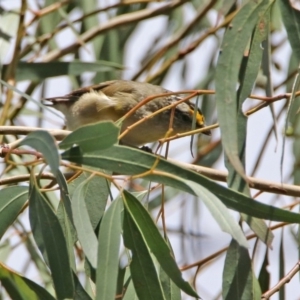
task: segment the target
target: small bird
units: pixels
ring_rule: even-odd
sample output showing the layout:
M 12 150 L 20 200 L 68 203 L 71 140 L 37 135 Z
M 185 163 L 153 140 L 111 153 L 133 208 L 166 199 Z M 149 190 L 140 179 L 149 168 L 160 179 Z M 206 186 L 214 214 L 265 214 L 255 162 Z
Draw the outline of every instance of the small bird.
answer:
M 141 101 L 150 96 L 171 92 L 159 86 L 132 81 L 120 80 L 114 80 L 78 89 L 64 96 L 44 99 L 51 102 L 51 106 L 64 114 L 66 121 L 67 129 L 74 130 L 81 126 L 101 121 L 105 121 L 109 120 L 115 122 L 127 113 Z M 171 109 L 164 111 L 151 118 L 152 113 L 183 98 L 175 95 L 170 96 L 165 96 L 154 99 L 144 105 L 123 121 L 122 125 L 121 132 L 131 125 L 145 117 L 149 117 L 144 122 L 133 128 L 122 138 L 121 143 L 125 145 L 134 146 L 140 146 L 164 138 L 170 126 Z M 187 101 L 177 105 L 174 112 L 171 136 L 191 130 L 195 107 L 191 102 Z M 201 128 L 205 127 L 205 119 L 200 109 L 197 109 L 196 118 L 196 128 Z M 207 135 L 211 134 L 210 129 L 202 133 Z

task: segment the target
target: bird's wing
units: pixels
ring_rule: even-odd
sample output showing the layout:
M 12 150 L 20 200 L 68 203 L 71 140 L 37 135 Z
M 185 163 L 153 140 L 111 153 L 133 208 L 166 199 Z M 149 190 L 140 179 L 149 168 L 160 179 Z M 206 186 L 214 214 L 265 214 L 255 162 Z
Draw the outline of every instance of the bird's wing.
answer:
M 115 80 L 111 81 L 108 81 L 100 83 L 101 84 L 93 85 L 89 86 L 75 90 L 70 93 L 63 96 L 54 97 L 42 99 L 44 101 L 51 102 L 49 103 L 43 103 L 47 106 L 56 105 L 54 104 L 65 102 L 71 102 L 69 103 L 75 102 L 84 94 L 89 92 L 92 90 L 98 91 L 109 86 L 115 82 Z

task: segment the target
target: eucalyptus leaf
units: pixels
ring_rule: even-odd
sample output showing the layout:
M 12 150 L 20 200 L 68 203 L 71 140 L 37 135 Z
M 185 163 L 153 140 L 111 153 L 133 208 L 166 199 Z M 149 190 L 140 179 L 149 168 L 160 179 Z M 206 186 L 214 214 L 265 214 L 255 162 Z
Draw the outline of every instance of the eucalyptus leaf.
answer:
M 54 212 L 47 201 L 37 188 L 34 182 L 31 186 L 29 200 L 29 218 L 32 231 L 36 242 L 47 262 L 51 271 L 56 294 L 59 299 L 72 298 L 74 293 L 74 286 L 72 270 L 70 264 L 66 242 L 61 226 Z
M 145 152 L 140 150 L 119 145 L 113 145 L 112 147 L 102 151 L 84 153 L 77 147 L 72 148 L 62 154 L 62 158 L 77 163 L 84 164 L 105 169 L 125 175 L 134 175 L 143 174 L 144 178 L 165 184 L 189 193 L 195 195 L 194 191 L 182 181 L 182 179 L 189 180 L 201 185 L 210 191 L 224 203 L 227 207 L 247 214 L 258 218 L 295 223 L 300 223 L 300 218 L 299 214 L 288 211 L 269 205 L 264 204 L 231 189 L 220 185 L 202 175 L 196 173 L 173 163 L 169 162 L 163 158 Z M 174 174 L 180 174 L 179 178 Z M 155 165 L 155 171 L 152 169 Z M 147 176 L 146 172 L 149 172 Z
M 0 192 L 0 200 L 1 198 L 0 205 L 0 237 L 1 239 L 8 228 L 15 220 L 21 212 L 24 205 L 28 199 L 28 187 L 22 186 L 10 186 L 12 187 L 3 188 Z
M 160 234 L 156 226 L 148 213 L 139 201 L 128 192 L 124 190 L 124 195 L 123 199 L 125 208 L 129 215 L 128 216 L 129 220 L 127 221 L 131 224 L 131 219 L 135 225 L 129 225 L 132 230 L 138 230 L 148 248 L 149 248 L 156 258 L 160 265 L 175 284 L 182 290 L 189 295 L 197 298 L 199 297 L 189 284 L 189 283 L 184 280 L 180 271 L 172 255 L 168 246 Z
M 122 213 L 123 207 L 122 202 L 120 198 L 114 200 L 108 209 L 105 213 L 101 222 L 98 238 L 99 247 L 98 250 L 98 259 L 96 287 L 97 292 L 96 297 L 97 300 L 108 299 L 114 299 L 116 294 L 119 260 L 120 245 L 121 241 L 122 225 Z
M 69 148 L 75 144 L 79 146 L 85 152 L 91 152 L 96 150 L 100 150 L 108 148 L 114 144 L 118 142 L 119 128 L 111 122 L 100 122 L 94 124 L 83 126 L 74 131 L 65 138 L 59 145 L 61 149 L 65 149 Z
M 48 300 L 56 300 L 46 289 L 25 277 L 24 277 L 19 274 L 15 272 L 10 268 L 6 267 L 4 264 L 0 263 L 0 279 L 2 287 L 4 287 L 7 293 L 12 299 L 17 300 L 41 300 L 39 299 Z
M 121 70 L 123 67 L 119 64 L 106 61 L 83 62 L 78 60 L 75 60 L 70 62 L 59 61 L 45 62 L 39 62 L 29 63 L 21 61 L 18 63 L 16 71 L 16 80 L 19 81 L 31 80 L 32 81 L 40 81 L 47 78 L 55 77 L 64 75 L 75 76 L 80 75 L 84 72 L 105 72 L 118 69 Z M 4 73 L 5 71 L 8 65 L 4 65 Z

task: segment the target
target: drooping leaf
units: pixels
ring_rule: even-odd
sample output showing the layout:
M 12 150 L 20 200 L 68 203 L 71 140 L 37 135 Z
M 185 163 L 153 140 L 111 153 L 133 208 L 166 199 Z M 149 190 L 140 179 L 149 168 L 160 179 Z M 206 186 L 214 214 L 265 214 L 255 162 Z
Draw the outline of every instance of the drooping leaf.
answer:
M 262 263 L 258 278 L 260 287 L 262 292 L 264 293 L 265 292 L 269 289 L 270 285 L 270 274 L 268 270 L 269 262 L 269 251 L 267 248 L 264 257 L 263 263 Z
M 21 61 L 18 63 L 16 73 L 16 80 L 19 81 L 29 80 L 34 81 L 40 81 L 43 79 L 65 75 L 74 76 L 80 75 L 84 72 L 105 72 L 118 69 L 121 70 L 122 66 L 119 64 L 106 61 L 83 62 L 74 60 L 69 62 L 60 61 L 44 62 L 39 62 L 29 63 Z M 5 70 L 7 65 L 4 65 L 4 72 Z
M 297 56 L 298 60 L 299 63 L 300 59 L 300 11 L 291 5 L 291 2 L 287 0 L 281 0 L 277 3 L 279 3 L 282 19 L 286 29 L 289 41 L 293 50 L 293 53 Z
M 240 193 L 220 185 L 212 181 L 201 175 L 151 154 L 135 149 L 119 145 L 115 145 L 106 150 L 83 154 L 77 146 L 63 153 L 61 158 L 75 162 L 109 170 L 120 173 L 118 174 L 131 175 L 143 174 L 149 172 L 144 178 L 168 185 L 195 195 L 194 191 L 181 180 L 183 179 L 193 181 L 209 190 L 223 202 L 227 207 L 247 214 L 255 217 L 272 220 L 300 223 L 300 217 L 298 214 L 258 202 Z M 155 171 L 148 172 L 155 166 Z M 180 174 L 180 177 L 177 177 L 173 174 Z
M 108 148 L 114 144 L 117 143 L 118 139 L 119 128 L 111 122 L 100 122 L 94 124 L 88 125 L 81 127 L 74 131 L 65 138 L 59 145 L 61 149 L 65 149 L 69 148 L 75 144 L 79 146 L 84 152 L 91 152 L 96 150 L 100 150 Z
M 230 299 L 242 299 L 240 300 L 254 299 L 253 282 L 253 273 L 252 269 L 251 260 L 247 249 L 239 245 L 233 240 L 232 241 L 226 254 L 225 264 L 223 272 L 223 285 L 222 289 L 223 299 L 229 300 Z
M 132 259 L 130 265 L 130 269 L 131 277 L 133 282 L 134 288 L 139 300 L 165 300 L 159 281 L 158 275 L 153 261 L 151 257 L 150 251 L 146 245 L 142 237 L 140 232 L 126 209 L 124 215 L 124 223 L 123 227 L 124 233 L 124 242 L 126 247 L 132 251 Z
M 222 48 L 222 52 L 220 55 L 216 71 L 216 97 L 217 103 L 218 119 L 220 126 L 223 146 L 226 154 L 231 164 L 240 175 L 244 177 L 244 168 L 239 158 L 238 139 L 237 106 L 236 88 L 238 79 L 238 72 L 242 57 L 259 17 L 268 9 L 270 4 L 269 0 L 256 1 L 248 1 L 239 11 L 233 20 L 229 29 L 227 30 L 223 39 Z
M 54 138 L 53 138 L 48 131 L 39 130 L 29 134 L 19 145 L 27 145 L 33 148 L 42 153 L 45 160 L 50 167 L 52 172 L 56 178 L 57 181 L 60 187 L 61 197 L 70 221 L 73 222 L 73 218 L 71 210 L 71 204 L 69 196 L 68 187 L 65 179 L 62 173 L 59 168 L 60 160 L 58 149 L 55 142 Z
M 0 239 L 6 231 L 11 224 L 13 223 L 20 213 L 24 205 L 28 198 L 28 187 L 20 186 L 11 186 L 0 190 L 0 200 L 1 198 L 0 205 Z
M 45 159 L 49 165 L 54 175 L 57 175 L 56 172 L 59 168 L 59 163 L 60 159 L 54 138 L 46 131 L 44 130 L 39 130 L 41 131 L 36 131 L 29 134 L 20 144 L 21 146 L 23 145 L 27 145 L 35 149 L 43 154 Z
M 154 255 L 161 266 L 167 274 L 178 287 L 182 290 L 189 295 L 194 297 L 198 297 L 197 293 L 193 290 L 189 283 L 184 280 L 180 271 L 174 259 L 171 255 L 170 250 L 168 246 L 162 237 L 153 221 L 148 213 L 139 201 L 128 192 L 124 191 L 123 195 L 124 206 L 135 226 L 139 233 L 143 237 L 144 242 Z
M 41 300 L 39 299 L 48 300 L 54 300 L 55 298 L 45 289 L 43 287 L 13 271 L 2 263 L 0 263 L 0 277 L 1 285 L 3 286 L 10 297 L 15 300 Z
M 56 294 L 59 299 L 72 298 L 74 293 L 74 287 L 73 276 L 68 255 L 68 251 L 64 235 L 58 219 L 47 201 L 37 188 L 33 182 L 30 189 L 29 200 L 29 218 L 31 227 L 36 243 L 47 262 L 51 271 Z
M 108 299 L 113 299 L 116 295 L 119 261 L 120 244 L 121 240 L 122 224 L 122 213 L 123 207 L 121 199 L 119 198 L 112 202 L 109 208 L 105 213 L 102 219 L 99 232 L 98 239 L 99 246 L 98 251 L 98 259 L 96 287 L 97 292 L 96 297 L 97 300 Z
M 69 184 L 69 188 L 70 198 L 72 199 L 76 189 L 81 183 L 89 178 L 89 179 L 86 183 L 86 189 L 84 195 L 85 196 L 84 200 L 86 204 L 86 208 L 88 212 L 90 221 L 94 230 L 95 230 L 99 223 L 104 213 L 107 203 L 108 196 L 110 191 L 109 187 L 109 183 L 107 179 L 99 176 L 95 176 L 91 177 L 89 172 L 84 172 Z M 106 171 L 101 170 L 102 172 Z
M 80 241 L 83 251 L 94 269 L 97 267 L 97 256 L 98 242 L 92 226 L 86 206 L 85 200 L 85 194 L 87 190 L 87 185 L 90 179 L 87 179 L 80 184 L 74 191 L 73 197 L 71 205 L 72 205 L 73 218 L 79 241 Z

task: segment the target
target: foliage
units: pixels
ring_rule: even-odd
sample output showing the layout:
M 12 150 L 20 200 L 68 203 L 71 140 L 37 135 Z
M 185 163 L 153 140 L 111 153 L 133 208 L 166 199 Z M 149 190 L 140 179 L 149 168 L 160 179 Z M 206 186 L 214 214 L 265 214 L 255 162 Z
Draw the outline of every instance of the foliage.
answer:
M 297 272 L 297 266 L 285 277 L 285 235 L 274 236 L 274 230 L 279 228 L 294 236 L 292 246 L 297 252 L 299 241 L 297 230 L 300 219 L 295 198 L 299 196 L 299 105 L 300 13 L 288 0 L 230 1 L 141 1 L 131 0 L 112 3 L 99 1 L 44 1 L 42 6 L 39 1 L 22 0 L 19 7 L 8 1 L 1 2 L 0 46 L 1 98 L 0 126 L 3 162 L 0 197 L 0 262 L 1 298 L 24 299 L 161 299 L 170 300 L 198 298 L 218 299 L 267 299 L 281 287 L 280 299 L 285 299 L 285 285 Z M 118 144 L 120 123 L 102 122 L 83 127 L 73 132 L 50 128 L 62 124 L 57 115 L 41 104 L 40 98 L 62 95 L 76 88 L 116 78 L 130 79 L 165 85 L 170 79 L 175 91 L 183 90 L 185 97 L 202 96 L 201 108 L 213 133 L 211 140 L 200 134 L 201 130 L 194 130 L 181 136 L 190 136 L 190 149 L 194 158 L 191 164 L 183 163 L 184 155 L 190 158 L 187 145 L 167 137 L 152 147 L 154 154 Z M 265 162 L 273 138 L 283 143 L 280 159 L 281 183 L 255 178 L 260 169 L 269 169 Z M 268 270 L 271 245 L 279 252 L 275 264 L 282 280 L 273 289 Z M 251 119 L 256 117 L 267 136 L 254 145 Z M 231 240 L 221 241 L 209 230 L 215 225 L 230 235 Z M 293 148 L 294 169 L 286 164 L 285 143 Z M 222 279 L 222 283 L 209 284 L 205 272 Z M 228 174 L 220 171 L 220 159 L 223 155 Z M 208 246 L 208 234 L 217 245 L 217 250 Z M 11 258 L 17 252 L 19 268 Z M 264 107 L 268 118 L 266 123 L 261 112 Z M 290 44 L 293 52 L 289 55 L 285 47 Z M 173 151 L 182 154 L 172 161 Z M 221 258 L 218 269 L 212 264 Z M 249 154 L 252 158 L 250 168 L 247 164 Z M 226 187 L 215 181 L 227 181 Z M 209 220 L 204 214 L 207 210 L 210 214 Z M 282 171 L 290 172 L 288 179 Z M 282 53 L 280 61 L 275 53 Z

